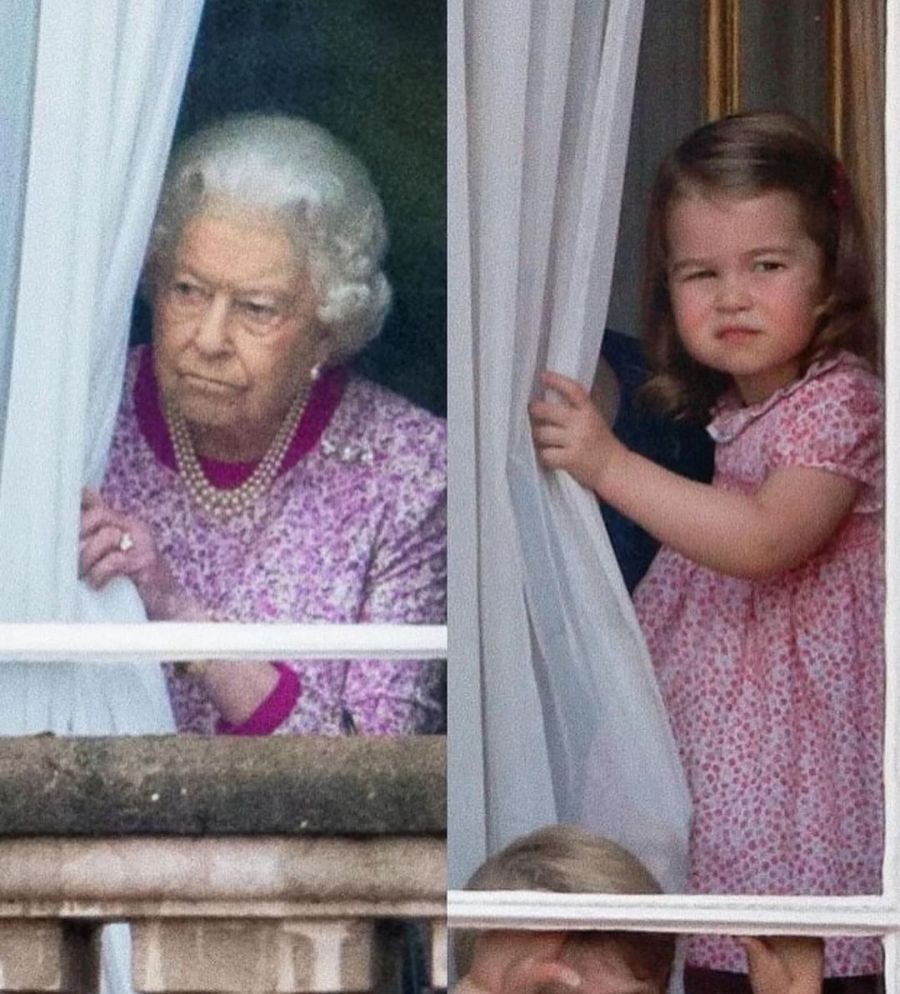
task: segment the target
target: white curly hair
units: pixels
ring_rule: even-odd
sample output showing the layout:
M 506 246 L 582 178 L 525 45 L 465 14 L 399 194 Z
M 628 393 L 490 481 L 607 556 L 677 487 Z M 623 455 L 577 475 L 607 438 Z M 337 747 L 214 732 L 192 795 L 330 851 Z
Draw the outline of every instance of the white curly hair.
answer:
M 388 242 L 383 207 L 365 168 L 349 149 L 324 129 L 304 119 L 282 115 L 244 114 L 231 116 L 198 131 L 175 151 L 168 167 L 151 233 L 142 285 L 150 297 L 173 260 L 184 227 L 191 218 L 220 203 L 239 209 L 271 211 L 281 221 L 309 272 L 319 299 L 318 318 L 331 334 L 331 361 L 344 359 L 358 351 L 379 333 L 391 302 L 391 288 L 381 266 Z

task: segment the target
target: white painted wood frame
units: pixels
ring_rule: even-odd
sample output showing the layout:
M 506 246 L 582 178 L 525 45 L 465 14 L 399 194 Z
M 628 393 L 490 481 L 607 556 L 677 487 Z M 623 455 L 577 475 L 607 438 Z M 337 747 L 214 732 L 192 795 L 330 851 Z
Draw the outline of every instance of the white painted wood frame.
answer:
M 0 666 L 7 662 L 84 660 L 94 662 L 142 661 L 154 662 L 186 659 L 218 659 L 238 661 L 252 659 L 301 658 L 444 658 L 447 654 L 447 627 L 438 625 L 289 623 L 215 623 L 154 622 L 113 624 L 13 623 L 0 625 Z

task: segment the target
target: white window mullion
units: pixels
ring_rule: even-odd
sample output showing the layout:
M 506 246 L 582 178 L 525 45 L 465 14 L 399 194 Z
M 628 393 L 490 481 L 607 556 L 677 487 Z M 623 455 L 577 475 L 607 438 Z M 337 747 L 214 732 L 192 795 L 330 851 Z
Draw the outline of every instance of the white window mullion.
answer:
M 892 929 L 900 931 L 900 909 L 883 896 L 839 897 L 701 895 L 578 895 L 517 891 L 474 892 L 452 891 L 448 894 L 448 919 L 452 928 L 521 928 L 561 930 L 601 928 L 686 933 L 763 934 L 877 935 Z
M 445 658 L 447 654 L 447 627 L 438 625 L 371 624 L 192 623 L 159 622 L 150 624 L 0 624 L 0 662 L 85 660 L 93 662 L 181 660 L 185 659 L 360 658 Z
M 893 932 L 884 936 L 884 950 L 885 958 L 884 962 L 885 984 L 886 994 L 896 994 L 900 989 L 900 934 Z
M 897 516 L 900 509 L 900 395 L 900 257 L 900 136 L 900 0 L 887 0 L 886 23 L 885 166 L 886 188 L 885 278 L 886 474 L 886 521 L 887 605 L 886 616 L 885 817 L 885 852 L 883 888 L 886 895 L 900 904 L 900 855 L 898 851 L 900 824 L 898 789 L 900 782 L 900 727 L 898 723 L 900 648 L 900 523 Z M 900 983 L 893 987 L 889 970 L 887 994 L 900 994 Z

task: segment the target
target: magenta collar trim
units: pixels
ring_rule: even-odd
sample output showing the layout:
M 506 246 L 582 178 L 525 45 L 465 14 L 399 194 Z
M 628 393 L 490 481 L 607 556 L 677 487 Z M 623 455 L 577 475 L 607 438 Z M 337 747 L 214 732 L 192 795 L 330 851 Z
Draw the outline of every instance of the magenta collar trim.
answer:
M 313 384 L 305 410 L 279 470 L 279 476 L 294 467 L 317 443 L 330 422 L 343 396 L 348 376 L 346 367 L 334 367 L 324 371 L 321 377 Z M 177 472 L 174 451 L 168 429 L 159 401 L 159 393 L 152 361 L 152 348 L 146 345 L 141 351 L 133 392 L 134 411 L 142 434 L 159 462 L 171 470 Z M 200 463 L 209 482 L 222 489 L 237 487 L 249 477 L 256 466 L 257 462 L 226 462 L 200 457 Z

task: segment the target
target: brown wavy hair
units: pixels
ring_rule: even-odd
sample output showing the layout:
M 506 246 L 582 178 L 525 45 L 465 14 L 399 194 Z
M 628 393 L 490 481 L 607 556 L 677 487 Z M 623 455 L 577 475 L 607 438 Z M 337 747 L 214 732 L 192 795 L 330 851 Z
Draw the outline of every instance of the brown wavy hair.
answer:
M 650 406 L 676 417 L 707 421 L 712 406 L 730 382 L 729 375 L 702 366 L 686 352 L 677 333 L 669 291 L 667 227 L 672 205 L 689 194 L 748 197 L 771 191 L 787 191 L 797 198 L 806 232 L 821 249 L 824 260 L 823 280 L 830 293 L 820 306 L 812 340 L 800 358 L 802 373 L 813 360 L 843 348 L 876 363 L 878 326 L 873 305 L 872 272 L 867 231 L 853 189 L 838 159 L 810 124 L 781 112 L 751 112 L 732 115 L 708 124 L 691 133 L 660 165 L 651 196 L 647 232 L 643 295 L 642 331 L 650 376 L 640 395 Z

